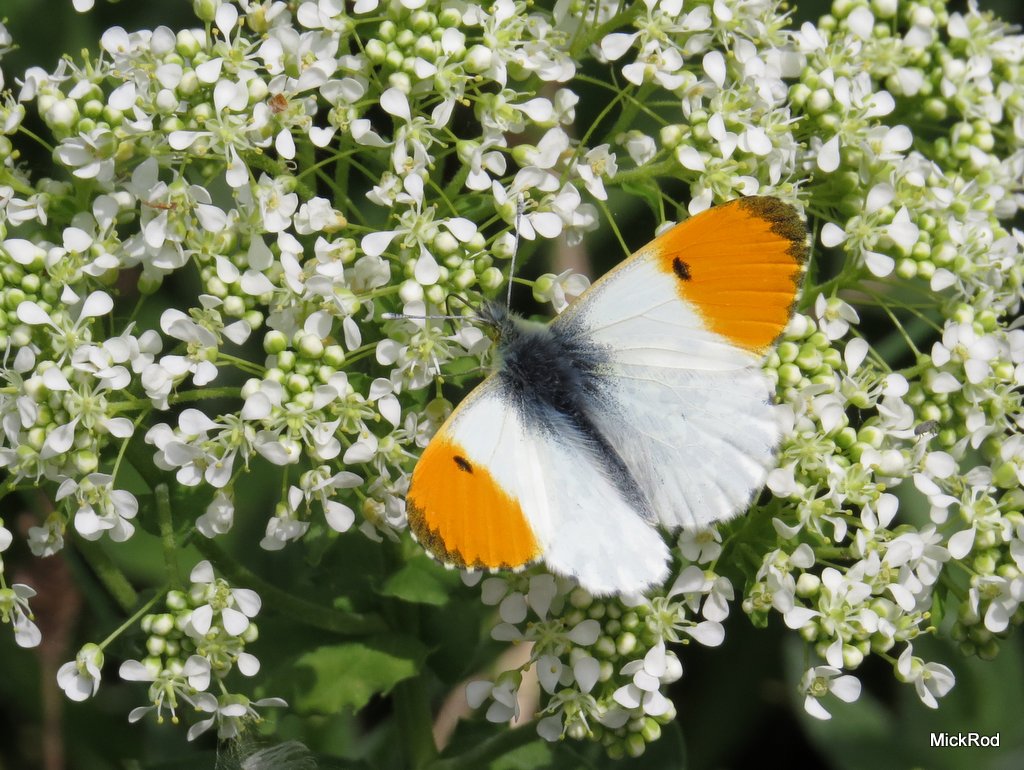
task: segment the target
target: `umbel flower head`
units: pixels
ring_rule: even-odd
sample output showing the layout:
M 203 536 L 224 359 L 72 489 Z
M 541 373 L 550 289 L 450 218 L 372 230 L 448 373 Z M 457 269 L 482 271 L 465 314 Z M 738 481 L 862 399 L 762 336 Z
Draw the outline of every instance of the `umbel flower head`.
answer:
M 967 655 L 990 659 L 1024 615 L 1024 331 L 1016 321 L 1024 292 L 1024 233 L 1012 226 L 1024 203 L 1024 36 L 972 2 L 956 12 L 939 1 L 838 0 L 819 21 L 799 24 L 776 3 L 679 0 L 447 3 L 427 0 L 196 1 L 193 27 L 104 31 L 94 53 L 0 78 L 0 390 L 0 492 L 6 512 L 25 490 L 42 491 L 52 503 L 23 534 L 0 521 L 0 555 L 44 559 L 72 547 L 108 578 L 146 532 L 159 534 L 165 575 L 151 585 L 109 578 L 103 583 L 130 620 L 103 642 L 87 643 L 57 675 L 69 698 L 86 701 L 109 684 L 102 671 L 124 644 L 120 678 L 148 686 L 147 704 L 132 710 L 233 739 L 265 718 L 259 708 L 282 705 L 253 657 L 256 612 L 357 641 L 296 651 L 277 638 L 280 663 L 359 680 L 333 699 L 296 675 L 297 713 L 362 707 L 372 694 L 409 695 L 398 683 L 444 670 L 451 683 L 470 677 L 469 699 L 494 723 L 531 719 L 544 739 L 597 740 L 611 756 L 640 755 L 677 713 L 670 686 L 686 673 L 686 644 L 728 648 L 727 618 L 783 628 L 805 648 L 804 671 L 790 682 L 793 702 L 821 720 L 862 693 L 859 671 L 869 657 L 882 661 L 930 707 L 939 707 Z M 512 668 L 444 666 L 423 650 L 379 635 L 441 626 L 441 608 L 466 597 L 408 541 L 405 496 L 415 459 L 492 352 L 481 329 L 426 318 L 503 292 L 510 259 L 594 244 L 645 242 L 656 227 L 744 195 L 781 197 L 807 216 L 814 250 L 795 316 L 765 363 L 785 435 L 765 493 L 735 523 L 678 537 L 670 583 L 648 595 L 598 598 L 542 570 L 488 577 L 465 611 L 498 643 L 527 651 Z M 25 648 L 40 643 L 30 588 L 0 561 L 0 620 Z M 532 282 L 534 298 L 563 311 L 588 281 L 560 263 Z M 924 634 L 951 639 L 960 655 L 925 661 Z M 644 233 L 618 232 L 626 218 L 646 223 Z M 157 589 L 151 604 L 140 602 L 135 588 Z M 414 604 L 422 625 L 394 609 Z M 0 55 L 12 41 L 0 25 Z M 524 695 L 536 679 L 539 701 Z

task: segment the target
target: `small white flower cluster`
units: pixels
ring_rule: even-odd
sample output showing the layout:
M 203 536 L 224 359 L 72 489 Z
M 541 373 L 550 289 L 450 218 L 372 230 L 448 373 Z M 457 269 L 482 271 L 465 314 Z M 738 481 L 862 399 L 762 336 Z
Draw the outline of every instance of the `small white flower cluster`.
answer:
M 12 624 L 16 643 L 20 646 L 28 648 L 38 646 L 42 637 L 39 629 L 33 621 L 33 617 L 28 600 L 37 594 L 30 586 L 20 583 L 14 583 L 11 587 L 7 585 L 4 570 L 3 552 L 9 548 L 13 541 L 13 535 L 4 525 L 3 519 L 0 517 L 0 622 Z
M 548 699 L 537 723 L 537 732 L 549 742 L 565 738 L 599 740 L 611 757 L 638 756 L 660 735 L 661 726 L 675 718 L 675 705 L 661 690 L 683 675 L 682 663 L 666 644 L 695 642 L 711 647 L 721 645 L 734 589 L 728 578 L 694 564 L 684 568 L 664 595 L 647 598 L 639 596 L 598 600 L 569 580 L 543 575 L 485 578 L 480 586 L 484 605 L 496 606 L 501 620 L 490 633 L 498 641 L 530 644 L 530 660 L 518 669 L 501 674 L 496 681 L 477 680 L 467 686 L 467 699 L 474 708 L 491 699 L 485 716 L 497 724 L 519 718 L 519 690 L 525 672 L 532 668 Z M 716 533 L 689 534 L 680 546 L 683 551 L 694 549 L 708 563 L 718 556 Z
M 231 588 L 225 580 L 216 577 L 209 561 L 201 561 L 190 573 L 191 586 L 188 592 L 171 591 L 166 594 L 167 612 L 143 615 L 140 626 L 149 635 L 146 641 L 146 657 L 141 660 L 125 660 L 118 673 L 123 680 L 149 683 L 149 705 L 134 708 L 128 718 L 134 723 L 154 711 L 158 722 L 163 722 L 165 709 L 176 725 L 183 707 L 210 715 L 192 725 L 187 733 L 189 741 L 215 726 L 220 739 L 229 739 L 240 735 L 247 724 L 262 720 L 256 708 L 287 705 L 281 698 L 263 698 L 253 701 L 243 694 L 229 692 L 223 681 L 234 669 L 246 677 L 254 677 L 260 670 L 260 661 L 244 648 L 258 637 L 257 627 L 252 621 L 262 606 L 259 596 L 250 589 Z M 82 702 L 98 693 L 104 661 L 104 644 L 85 644 L 74 659 L 61 666 L 57 675 L 58 683 L 70 699 Z M 218 692 L 211 692 L 211 684 L 215 684 Z
M 573 245 L 607 219 L 611 189 L 646 203 L 660 222 L 678 216 L 665 203 L 683 185 L 690 214 L 739 195 L 772 194 L 806 208 L 817 240 L 802 308 L 766 363 L 789 431 L 767 486 L 774 497 L 732 525 L 680 537 L 678 580 L 644 601 L 599 600 L 545 575 L 487 579 L 483 600 L 499 606 L 498 640 L 530 642 L 545 698 L 537 726 L 545 737 L 595 737 L 614 754 L 639 754 L 674 710 L 663 689 L 682 673 L 671 643 L 721 644 L 733 594 L 756 625 L 777 617 L 819 656 L 799 684 L 809 714 L 826 717 L 828 698 L 856 699 L 855 671 L 867 655 L 879 656 L 931 706 L 953 685 L 951 670 L 913 656 L 913 640 L 922 633 L 948 633 L 966 654 L 995 655 L 1001 637 L 1024 619 L 1024 332 L 1017 323 L 1024 282 L 1024 234 L 1007 224 L 1024 206 L 1024 38 L 974 5 L 952 14 L 941 0 L 836 0 L 831 13 L 797 29 L 776 2 L 570 0 L 546 7 L 514 0 L 452 5 L 431 0 L 255 2 L 198 0 L 196 29 L 107 30 L 94 57 L 26 72 L 0 109 L 0 499 L 30 485 L 50 492 L 56 507 L 26 535 L 33 555 L 50 556 L 80 537 L 100 549 L 131 540 L 141 519 L 161 531 L 167 562 L 177 559 L 175 535 L 191 527 L 208 539 L 229 532 L 236 517 L 236 493 L 260 466 L 280 469 L 280 495 L 259 515 L 266 551 L 357 527 L 369 540 L 397 539 L 406 525 L 404 496 L 417 454 L 450 410 L 443 375 L 486 364 L 490 340 L 471 325 L 456 329 L 422 318 L 452 298 L 495 294 L 519 239 L 525 251 L 558 237 Z M 213 697 L 205 687 L 229 668 L 252 669 L 242 649 L 253 607 L 244 594 L 222 590 L 207 566 L 195 579 L 219 598 L 171 594 L 170 612 L 144 621 L 154 662 L 126 664 L 127 676 L 150 681 L 153 709 L 199 706 L 224 736 L 254 714 L 244 696 Z M 8 585 L 0 568 L 0 618 L 24 647 L 39 643 L 25 584 Z M 73 699 L 94 693 L 106 644 L 87 646 L 60 676 Z M 518 671 L 471 692 L 497 722 L 515 714 Z M 534 282 L 534 297 L 561 310 L 588 285 L 565 271 Z M 40 141 L 54 161 L 50 172 L 21 165 L 27 141 Z M 37 111 L 47 137 L 22 129 L 28 108 Z M 136 474 L 154 490 L 155 506 L 140 503 Z M 0 524 L 0 553 L 14 537 Z

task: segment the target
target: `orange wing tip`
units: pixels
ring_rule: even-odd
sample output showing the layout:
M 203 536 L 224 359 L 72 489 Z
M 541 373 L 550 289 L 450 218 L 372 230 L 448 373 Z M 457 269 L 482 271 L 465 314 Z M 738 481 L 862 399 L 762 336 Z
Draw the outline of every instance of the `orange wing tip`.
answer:
M 410 531 L 427 552 L 442 563 L 464 569 L 508 570 L 532 562 L 540 556 L 540 547 L 519 502 L 500 485 L 485 464 L 476 462 L 450 435 L 441 433 L 429 444 L 416 467 L 407 499 L 407 512 Z
M 765 354 L 782 334 L 792 315 L 808 257 L 808 230 L 798 211 L 791 205 L 773 197 L 755 196 L 735 200 L 707 210 L 681 223 L 656 239 L 651 245 L 651 254 L 662 271 L 673 278 L 678 295 L 696 311 L 709 329 L 737 346 L 758 354 Z
M 808 229 L 803 219 L 795 207 L 777 198 L 768 196 L 754 196 L 738 199 L 737 204 L 749 210 L 753 216 L 770 223 L 771 232 L 788 242 L 787 254 L 803 268 L 806 264 L 809 256 Z

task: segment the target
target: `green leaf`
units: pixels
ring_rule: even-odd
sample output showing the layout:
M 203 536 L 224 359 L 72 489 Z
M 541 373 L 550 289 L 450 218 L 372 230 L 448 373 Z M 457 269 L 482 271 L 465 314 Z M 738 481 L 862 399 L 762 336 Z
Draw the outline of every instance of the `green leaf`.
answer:
M 321 647 L 299 657 L 294 664 L 294 669 L 286 679 L 293 693 L 288 699 L 296 712 L 328 714 L 335 713 L 347 707 L 358 710 L 365 706 L 374 695 L 387 693 L 399 682 L 417 675 L 426 655 L 426 648 L 415 638 L 395 635 L 372 638 L 364 642 Z
M 551 745 L 542 739 L 538 739 L 514 750 L 493 761 L 490 765 L 491 770 L 545 770 L 554 766 Z M 526 726 L 517 729 L 524 729 L 531 730 L 533 726 Z
M 389 596 L 413 603 L 440 606 L 447 604 L 452 581 L 443 579 L 449 574 L 455 579 L 455 573 L 448 573 L 424 556 L 410 561 L 386 580 L 379 593 L 384 596 Z

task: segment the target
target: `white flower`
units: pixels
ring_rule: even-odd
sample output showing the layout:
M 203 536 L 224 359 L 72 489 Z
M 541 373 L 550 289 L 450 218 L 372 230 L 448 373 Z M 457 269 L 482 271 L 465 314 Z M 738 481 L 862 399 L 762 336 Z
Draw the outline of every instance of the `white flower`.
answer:
M 196 528 L 200 533 L 209 538 L 226 533 L 232 529 L 234 513 L 234 501 L 232 497 L 220 489 L 211 501 L 206 510 L 196 521 Z
M 138 501 L 129 491 L 113 489 L 113 477 L 107 474 L 91 473 L 79 482 L 71 478 L 65 478 L 57 489 L 56 500 L 73 499 L 77 505 L 74 509 L 74 527 L 86 540 L 98 540 L 105 532 L 113 542 L 124 542 L 134 534 L 134 526 L 131 521 L 138 514 Z
M 576 172 L 583 181 L 588 191 L 596 198 L 600 200 L 607 200 L 607 195 L 603 182 L 603 177 L 613 178 L 617 172 L 617 166 L 614 153 L 609 153 L 609 144 L 602 144 L 588 151 L 583 158 L 585 162 L 577 163 Z
M 528 580 L 525 593 L 515 588 L 522 585 L 522 578 L 509 578 L 489 577 L 481 583 L 481 599 L 484 604 L 490 606 L 499 605 L 499 615 L 504 623 L 516 625 L 526 619 L 528 610 L 531 609 L 539 619 L 544 620 L 558 591 L 555 579 L 551 574 L 532 575 Z
M 63 664 L 57 672 L 57 682 L 69 699 L 76 701 L 83 701 L 96 694 L 100 685 L 101 671 L 104 660 L 102 649 L 94 644 L 85 644 L 76 656 L 75 660 Z
M 955 683 L 955 678 L 951 670 L 942 664 L 934 663 L 926 663 L 919 658 L 913 656 L 912 645 L 908 644 L 906 648 L 898 659 L 896 669 L 901 680 L 908 683 L 913 683 L 918 696 L 925 705 L 933 709 L 938 708 L 937 698 L 942 697 L 950 691 Z
M 187 739 L 191 741 L 214 726 L 217 725 L 217 735 L 220 740 L 232 740 L 242 734 L 247 723 L 260 721 L 262 719 L 256 709 L 264 707 L 283 707 L 287 705 L 286 701 L 277 697 L 262 698 L 254 701 L 241 694 L 225 693 L 215 697 L 208 693 L 202 693 L 194 699 L 196 710 L 212 714 L 209 718 L 198 722 L 188 729 Z
M 479 708 L 489 697 L 492 701 L 485 715 L 488 721 L 494 723 L 506 723 L 519 720 L 519 704 L 518 697 L 519 679 L 510 675 L 505 675 L 496 683 L 485 681 L 471 681 L 466 686 L 466 696 L 468 705 L 474 709 Z
M 715 527 L 701 530 L 683 530 L 680 534 L 678 540 L 678 546 L 682 555 L 687 559 L 698 564 L 703 564 L 715 561 L 721 553 L 721 535 Z
M 126 681 L 150 682 L 149 695 L 152 705 L 133 708 L 127 719 L 132 723 L 138 721 L 152 711 L 156 711 L 158 723 L 163 721 L 163 712 L 165 708 L 170 711 L 172 721 L 176 723 L 178 719 L 177 711 L 184 704 L 192 708 L 198 708 L 197 690 L 205 689 L 204 681 L 209 684 L 210 663 L 199 655 L 192 655 L 185 662 L 183 666 L 172 669 L 161 669 L 159 662 L 153 658 L 147 658 L 145 663 L 130 659 L 123 662 L 119 669 L 119 676 Z M 200 688 L 195 685 L 204 685 Z
M 18 645 L 25 648 L 37 647 L 41 640 L 41 634 L 38 628 L 32 620 L 32 614 L 27 601 L 37 594 L 31 587 L 16 582 L 8 588 L 0 588 L 0 621 L 7 623 L 12 623 L 15 634 L 15 640 Z
M 978 384 L 984 381 L 989 375 L 991 368 L 991 361 L 997 357 L 1000 351 L 995 339 L 990 335 L 978 335 L 973 326 L 967 323 L 948 323 L 943 333 L 942 341 L 934 344 L 932 350 L 932 359 L 937 367 L 943 367 L 954 357 L 963 363 L 968 382 Z
M 812 717 L 822 720 L 831 719 L 831 714 L 820 701 L 829 693 L 850 704 L 859 698 L 861 691 L 861 682 L 853 675 L 841 675 L 840 669 L 832 666 L 817 666 L 806 671 L 800 683 L 800 691 L 805 694 L 804 705 L 805 711 Z
M 189 618 L 189 626 L 194 635 L 204 636 L 210 629 L 215 617 L 219 617 L 223 629 L 232 636 L 239 636 L 248 628 L 251 618 L 258 614 L 262 602 L 256 592 L 249 589 L 231 588 L 226 582 L 215 577 L 212 566 L 209 561 L 204 560 L 198 563 L 189 575 L 193 584 L 191 592 L 196 601 L 207 601 L 193 610 Z
M 1013 615 L 1024 600 L 1024 578 L 1019 575 L 1011 579 L 995 575 L 989 576 L 977 575 L 971 577 L 971 587 L 969 591 L 969 606 L 975 615 L 980 615 L 983 599 L 987 604 L 984 614 L 983 621 L 985 628 L 994 633 L 1002 633 L 1006 631 Z
M 663 641 L 659 642 L 649 650 L 643 659 L 629 662 L 621 670 L 622 676 L 632 676 L 632 682 L 617 689 L 613 695 L 614 700 L 627 709 L 641 709 L 646 715 L 658 717 L 667 714 L 672 708 L 672 702 L 660 692 L 661 685 L 678 679 L 681 674 L 681 668 L 674 664 L 670 665 L 670 659 Z
M 114 174 L 115 165 L 114 156 L 119 143 L 111 130 L 105 127 L 98 127 L 63 140 L 57 148 L 54 154 L 57 160 L 72 170 L 73 175 L 82 179 L 94 179 L 101 183 L 109 182 Z
M 51 344 L 58 355 L 58 363 L 84 343 L 91 341 L 90 319 L 105 315 L 113 309 L 113 301 L 108 293 L 101 291 L 94 291 L 83 300 L 68 287 L 65 287 L 61 300 L 68 305 L 78 305 L 78 311 L 75 319 L 72 323 L 69 313 L 59 312 L 55 319 L 33 300 L 23 300 L 17 307 L 17 318 L 24 323 L 34 326 L 46 326 L 50 328 Z
M 53 555 L 61 550 L 64 545 L 64 524 L 63 517 L 58 515 L 51 515 L 46 520 L 43 526 L 34 526 L 29 528 L 28 535 L 28 544 L 31 551 L 36 557 L 44 557 Z
M 568 307 L 573 300 L 589 288 L 590 282 L 587 277 L 570 269 L 557 275 L 551 274 L 545 274 L 539 277 L 534 285 L 533 294 L 535 300 L 539 302 L 551 302 L 556 313 L 560 313 Z
M 183 378 L 188 372 L 192 374 L 194 383 L 198 388 L 207 384 L 217 377 L 217 366 L 210 360 L 216 358 L 218 343 L 216 335 L 179 310 L 172 308 L 164 311 L 160 321 L 161 329 L 168 335 L 186 343 L 188 351 L 186 355 L 165 355 L 160 360 L 159 365 L 175 379 Z
M 820 328 L 830 340 L 840 339 L 845 335 L 851 324 L 859 324 L 859 317 L 856 311 L 847 303 L 837 297 L 826 298 L 824 294 L 819 294 L 815 302 L 814 312 Z

